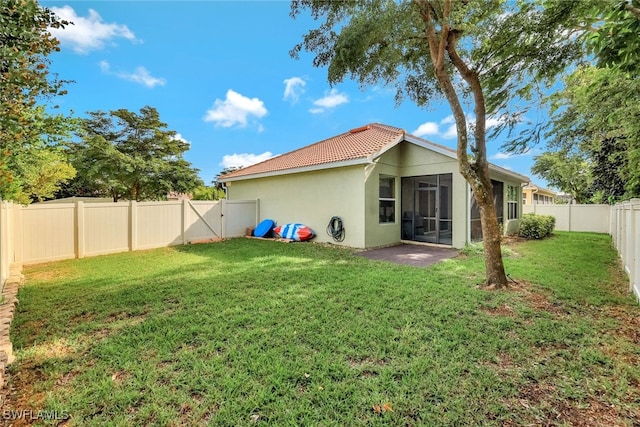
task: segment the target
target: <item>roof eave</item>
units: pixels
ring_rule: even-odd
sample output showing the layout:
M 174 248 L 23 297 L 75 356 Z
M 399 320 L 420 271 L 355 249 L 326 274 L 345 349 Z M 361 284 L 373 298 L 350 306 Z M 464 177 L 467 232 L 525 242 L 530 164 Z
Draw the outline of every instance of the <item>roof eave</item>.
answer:
M 406 139 L 407 134 L 403 132 L 403 133 L 399 135 L 396 139 L 386 144 L 379 150 L 368 156 L 367 161 L 371 162 L 378 158 L 391 149 Z
M 457 159 L 457 155 L 453 152 L 443 148 L 426 140 L 422 139 L 410 134 L 406 134 L 404 137 L 404 140 L 424 148 L 454 159 Z
M 509 170 L 491 163 L 489 163 L 489 167 L 490 171 L 499 173 L 514 179 L 521 183 L 530 182 L 530 178 L 526 176 Z
M 371 162 L 370 158 L 359 158 L 338 162 L 334 162 L 302 167 L 286 169 L 281 170 L 250 174 L 233 177 L 220 177 L 217 181 L 224 182 L 230 182 L 269 177 L 316 171 L 337 168 L 363 164 L 367 164 Z

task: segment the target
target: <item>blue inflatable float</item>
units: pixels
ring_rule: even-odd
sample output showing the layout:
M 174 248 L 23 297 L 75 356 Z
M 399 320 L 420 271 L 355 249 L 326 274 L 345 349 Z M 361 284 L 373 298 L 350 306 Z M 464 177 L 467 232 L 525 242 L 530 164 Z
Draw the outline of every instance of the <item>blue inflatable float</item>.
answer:
M 270 219 L 265 219 L 259 223 L 256 227 L 254 231 L 254 236 L 259 237 L 271 237 L 273 229 L 275 225 L 275 221 Z

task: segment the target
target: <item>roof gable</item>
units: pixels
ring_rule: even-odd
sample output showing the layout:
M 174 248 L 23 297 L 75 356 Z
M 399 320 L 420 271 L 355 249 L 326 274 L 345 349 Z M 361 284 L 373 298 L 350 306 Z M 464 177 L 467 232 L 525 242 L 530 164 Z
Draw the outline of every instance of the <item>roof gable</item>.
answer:
M 335 165 L 350 161 L 365 160 L 379 152 L 387 146 L 393 146 L 402 140 L 405 134 L 403 129 L 375 123 L 364 126 L 318 142 L 227 174 L 219 178 L 223 181 L 241 177 L 288 171 L 322 165 Z
M 457 154 L 455 150 L 409 134 L 399 128 L 377 123 L 372 123 L 315 143 L 232 172 L 218 178 L 223 182 L 255 178 L 321 169 L 332 168 L 365 163 L 378 157 L 401 142 L 405 141 L 452 158 L 457 160 Z M 522 182 L 528 182 L 529 178 L 490 163 L 491 170 L 505 174 Z

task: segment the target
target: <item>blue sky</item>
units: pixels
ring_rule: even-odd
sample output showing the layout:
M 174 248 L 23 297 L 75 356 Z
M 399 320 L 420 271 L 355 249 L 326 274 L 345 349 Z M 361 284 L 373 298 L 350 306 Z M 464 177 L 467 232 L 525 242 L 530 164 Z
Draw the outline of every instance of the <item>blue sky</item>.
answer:
M 41 5 L 53 9 L 59 16 L 76 23 L 54 34 L 61 42 L 61 52 L 51 55 L 51 70 L 61 78 L 75 81 L 67 86 L 68 94 L 57 100 L 63 112 L 73 111 L 76 116 L 84 116 L 87 111 L 125 109 L 137 112 L 146 105 L 156 108 L 164 122 L 191 145 L 184 157 L 200 170 L 200 177 L 208 184 L 224 167 L 245 165 L 304 146 L 372 122 L 377 122 L 402 128 L 408 132 L 455 149 L 456 136 L 449 106 L 439 101 L 425 110 L 408 101 L 396 108 L 393 89 L 380 86 L 361 89 L 356 82 L 347 81 L 330 88 L 325 69 L 313 68 L 311 55 L 303 53 L 298 61 L 290 58 L 289 51 L 315 23 L 304 15 L 294 19 L 289 17 L 289 1 L 40 1 Z M 532 181 L 545 184 L 530 173 L 534 155 L 539 149 L 517 156 L 500 153 L 501 139 L 488 142 L 488 155 L 493 163 L 531 177 Z

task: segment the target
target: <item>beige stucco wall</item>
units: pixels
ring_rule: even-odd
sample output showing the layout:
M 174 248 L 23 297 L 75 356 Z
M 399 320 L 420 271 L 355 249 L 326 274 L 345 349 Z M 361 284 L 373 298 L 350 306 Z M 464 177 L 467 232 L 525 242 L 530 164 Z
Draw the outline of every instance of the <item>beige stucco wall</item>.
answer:
M 426 175 L 452 174 L 452 246 L 457 248 L 464 247 L 469 238 L 469 226 L 470 193 L 468 185 L 458 170 L 458 165 L 455 159 L 408 142 L 402 142 L 383 154 L 372 163 L 324 170 L 228 182 L 228 198 L 232 200 L 259 200 L 259 220 L 270 218 L 281 224 L 298 221 L 311 227 L 317 234 L 315 241 L 336 243 L 326 233 L 325 229 L 332 216 L 341 216 L 346 230 L 346 241 L 337 244 L 360 248 L 384 246 L 399 243 L 401 239 L 401 178 Z M 379 179 L 381 175 L 395 177 L 396 221 L 391 224 L 379 224 Z M 506 221 L 507 207 L 507 184 L 520 188 L 520 184 L 507 175 L 493 172 L 492 178 L 504 182 L 504 199 L 505 229 L 511 231 L 517 229 L 518 221 Z M 522 208 L 519 200 L 519 216 Z
M 403 142 L 382 155 L 374 164 L 367 166 L 365 187 L 366 197 L 366 247 L 372 247 L 392 244 L 400 241 L 401 233 L 401 178 L 405 177 L 451 173 L 453 178 L 452 200 L 453 224 L 452 247 L 463 247 L 467 241 L 468 225 L 467 217 L 468 207 L 468 196 L 467 185 L 463 177 L 459 174 L 456 160 L 442 154 L 437 153 L 407 142 Z M 379 186 L 379 175 L 396 176 L 396 224 L 379 224 L 378 210 Z
M 302 223 L 313 229 L 317 235 L 315 242 L 327 242 L 360 248 L 365 246 L 364 195 L 364 167 L 360 165 L 262 178 L 226 183 L 228 190 L 228 199 L 235 200 L 241 199 L 248 200 L 259 199 L 259 219 L 273 219 L 279 224 L 295 222 Z M 326 228 L 332 216 L 341 216 L 346 232 L 346 236 L 343 242 L 335 242 L 326 232 Z
M 503 231 L 505 235 L 518 233 L 521 217 L 522 219 L 523 207 L 522 201 L 523 197 L 521 182 L 514 180 L 507 175 L 492 171 L 491 176 L 492 179 L 503 182 Z M 508 220 L 508 186 L 513 186 L 517 188 L 518 214 L 518 218 L 516 219 Z

